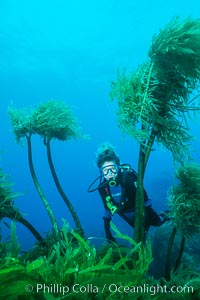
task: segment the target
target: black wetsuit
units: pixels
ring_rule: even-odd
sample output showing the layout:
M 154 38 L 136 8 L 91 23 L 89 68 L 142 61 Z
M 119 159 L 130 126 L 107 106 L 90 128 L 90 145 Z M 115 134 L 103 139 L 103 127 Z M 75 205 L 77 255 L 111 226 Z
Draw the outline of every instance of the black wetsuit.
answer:
M 133 171 L 120 171 L 118 175 L 117 181 L 117 185 L 113 187 L 109 185 L 109 183 L 105 180 L 102 185 L 101 183 L 98 189 L 104 204 L 105 209 L 105 213 L 103 218 L 104 220 L 104 226 L 107 240 L 115 241 L 110 231 L 110 223 L 112 216 L 111 212 L 108 207 L 108 203 L 106 200 L 109 195 L 109 202 L 117 208 L 116 213 L 122 217 L 130 226 L 134 227 L 135 211 L 136 188 L 137 182 L 137 174 Z M 145 231 L 147 232 L 150 226 L 161 226 L 161 219 L 157 213 L 153 210 L 151 201 L 148 197 L 147 193 L 144 189 L 145 220 Z

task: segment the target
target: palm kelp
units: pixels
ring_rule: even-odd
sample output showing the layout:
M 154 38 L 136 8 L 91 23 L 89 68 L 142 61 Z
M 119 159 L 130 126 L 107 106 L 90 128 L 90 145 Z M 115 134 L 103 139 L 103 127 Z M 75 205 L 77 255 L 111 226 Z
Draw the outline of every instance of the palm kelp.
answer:
M 193 163 L 188 163 L 180 166 L 176 171 L 175 176 L 179 181 L 179 183 L 171 188 L 169 195 L 169 200 L 170 216 L 179 231 L 180 231 L 188 238 L 192 237 L 195 234 L 200 232 L 200 165 Z
M 37 178 L 32 156 L 32 135 L 37 134 L 43 138 L 44 144 L 47 148 L 47 154 L 49 166 L 56 186 L 60 194 L 68 208 L 73 218 L 77 228 L 80 234 L 84 235 L 84 231 L 77 214 L 71 202 L 62 187 L 59 180 L 53 163 L 51 151 L 51 142 L 54 138 L 60 141 L 66 141 L 83 137 L 69 106 L 62 102 L 51 100 L 53 101 L 48 101 L 29 111 L 25 110 L 18 110 L 10 107 L 9 112 L 15 135 L 18 142 L 25 137 L 28 145 L 28 158 L 31 174 L 35 185 L 40 197 L 48 213 L 52 223 L 55 235 L 59 236 L 59 230 L 57 222 L 53 212 L 47 199 Z
M 42 242 L 43 240 L 42 236 L 40 234 L 35 228 L 28 220 L 24 218 L 19 209 L 15 207 L 14 199 L 18 196 L 19 196 L 19 194 L 13 193 L 11 190 L 11 185 L 6 175 L 0 170 L 0 221 L 5 218 L 10 218 L 8 219 L 13 220 L 22 224 L 32 233 L 39 242 Z
M 144 240 L 144 205 L 143 182 L 145 171 L 152 148 L 155 141 L 161 143 L 171 151 L 175 160 L 179 161 L 183 161 L 189 157 L 188 149 L 191 139 L 187 121 L 188 113 L 200 110 L 199 97 L 195 92 L 199 87 L 200 73 L 200 20 L 188 18 L 183 20 L 177 17 L 172 20 L 166 27 L 153 37 L 151 46 L 148 53 L 148 59 L 133 72 L 128 75 L 124 72 L 118 75 L 117 81 L 112 83 L 112 89 L 111 96 L 118 101 L 118 120 L 120 128 L 134 138 L 138 140 L 140 144 L 140 148 L 138 164 L 138 184 L 136 204 L 135 233 L 135 239 L 138 241 Z
M 168 280 L 171 270 L 176 271 L 182 257 L 183 252 L 185 244 L 185 238 L 190 238 L 194 235 L 200 232 L 200 166 L 194 163 L 188 163 L 180 166 L 176 171 L 175 177 L 179 180 L 179 184 L 178 184 L 170 189 L 169 198 L 170 217 L 175 225 L 170 236 L 170 242 L 168 248 L 166 265 L 165 276 Z M 171 263 L 171 256 L 172 248 L 177 231 L 182 235 L 180 246 L 179 254 L 177 258 L 176 262 L 172 268 Z
M 44 193 L 40 184 L 34 167 L 32 151 L 32 136 L 34 132 L 32 124 L 32 111 L 28 111 L 23 109 L 15 109 L 12 107 L 9 108 L 9 113 L 11 120 L 12 125 L 13 127 L 13 131 L 15 135 L 17 143 L 18 142 L 19 142 L 24 138 L 26 139 L 28 147 L 28 161 L 31 174 L 34 183 L 38 193 L 46 209 L 52 223 L 53 228 L 55 235 L 59 236 L 59 228 L 56 219 L 48 201 Z
M 40 105 L 34 111 L 32 118 L 33 129 L 35 133 L 39 135 L 43 138 L 44 144 L 47 148 L 47 153 L 48 161 L 53 178 L 56 186 L 61 196 L 68 208 L 72 216 L 78 231 L 79 229 L 80 234 L 84 235 L 84 231 L 82 227 L 78 216 L 71 202 L 66 194 L 63 189 L 58 178 L 54 165 L 52 158 L 51 149 L 51 142 L 54 138 L 60 141 L 67 141 L 71 139 L 76 139 L 82 137 L 80 130 L 74 117 L 71 111 L 69 106 L 62 102 L 54 101 L 48 101 Z

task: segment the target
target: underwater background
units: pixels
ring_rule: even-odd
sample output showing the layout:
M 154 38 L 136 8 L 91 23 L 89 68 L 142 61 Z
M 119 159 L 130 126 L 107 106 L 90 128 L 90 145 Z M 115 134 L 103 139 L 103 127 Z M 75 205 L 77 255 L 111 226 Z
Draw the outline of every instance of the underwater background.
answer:
M 88 193 L 87 189 L 91 182 L 99 175 L 95 160 L 95 153 L 102 142 L 109 142 L 113 144 L 123 163 L 129 163 L 137 170 L 137 164 L 139 144 L 128 136 L 122 134 L 118 127 L 116 113 L 117 109 L 116 103 L 110 101 L 111 81 L 116 79 L 118 70 L 133 70 L 146 59 L 148 49 L 153 35 L 166 25 L 174 16 L 200 18 L 200 4 L 198 0 L 140 1 L 129 0 L 117 1 L 112 0 L 93 1 L 41 0 L 27 1 L 1 0 L 0 5 L 0 76 L 1 160 L 1 169 L 9 176 L 13 191 L 21 193 L 15 200 L 15 205 L 26 218 L 43 235 L 50 230 L 52 226 L 46 211 L 33 184 L 28 165 L 26 141 L 23 146 L 16 143 L 8 113 L 8 106 L 12 105 L 17 108 L 25 108 L 34 107 L 48 100 L 54 100 L 63 101 L 70 106 L 84 134 L 88 135 L 89 139 L 72 140 L 67 142 L 52 141 L 52 155 L 60 181 L 79 217 L 87 237 L 95 237 L 97 244 L 104 236 L 102 202 L 97 192 Z M 145 177 L 145 187 L 153 201 L 153 208 L 159 212 L 167 208 L 167 191 L 174 181 L 174 170 L 172 156 L 164 147 L 155 145 L 155 150 L 151 155 Z M 41 139 L 34 135 L 32 140 L 34 165 L 40 182 L 59 224 L 61 225 L 64 217 L 73 229 L 74 224 L 70 214 L 55 188 L 48 165 L 45 148 Z M 35 239 L 25 227 L 17 223 L 17 234 L 19 242 L 23 251 L 30 249 L 35 243 Z M 195 138 L 192 144 L 192 155 L 196 162 L 200 162 L 199 151 L 200 143 L 199 122 L 198 117 L 191 122 L 191 132 Z M 132 230 L 123 221 L 114 216 L 113 221 L 123 233 L 127 233 L 132 237 Z M 10 233 L 7 226 L 1 221 L 2 236 L 5 240 Z

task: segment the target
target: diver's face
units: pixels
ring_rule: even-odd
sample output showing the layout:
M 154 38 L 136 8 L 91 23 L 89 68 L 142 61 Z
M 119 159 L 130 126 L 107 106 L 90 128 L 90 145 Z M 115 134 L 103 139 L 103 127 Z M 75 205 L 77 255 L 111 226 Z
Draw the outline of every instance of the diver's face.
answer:
M 103 175 L 106 180 L 116 179 L 118 175 L 119 170 L 119 166 L 113 161 L 107 161 L 106 163 L 105 161 L 101 168 L 102 175 Z

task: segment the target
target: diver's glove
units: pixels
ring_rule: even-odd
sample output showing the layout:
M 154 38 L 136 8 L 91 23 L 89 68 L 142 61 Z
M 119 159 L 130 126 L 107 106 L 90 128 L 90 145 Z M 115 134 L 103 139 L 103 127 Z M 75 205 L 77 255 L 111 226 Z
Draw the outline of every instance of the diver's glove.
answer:
M 109 218 L 107 218 L 103 217 L 104 223 L 104 227 L 107 241 L 109 242 L 107 243 L 116 242 L 115 238 L 112 236 L 110 229 L 110 223 L 111 219 Z

